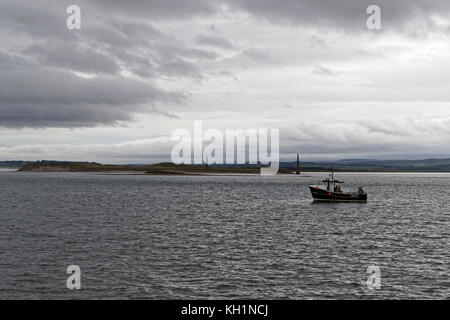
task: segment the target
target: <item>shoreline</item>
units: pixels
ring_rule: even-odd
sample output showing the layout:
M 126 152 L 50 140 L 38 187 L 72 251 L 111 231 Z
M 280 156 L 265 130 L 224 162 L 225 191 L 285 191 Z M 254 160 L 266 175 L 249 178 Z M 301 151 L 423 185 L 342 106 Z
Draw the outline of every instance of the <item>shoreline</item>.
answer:
M 17 168 L 0 168 L 0 172 L 22 172 L 45 173 L 88 173 L 98 175 L 128 175 L 151 176 L 260 176 L 260 173 L 232 173 L 222 172 L 224 173 L 216 172 L 191 172 L 187 171 L 169 172 L 160 172 L 148 173 L 145 171 L 85 171 L 41 170 L 20 170 Z M 335 171 L 335 175 L 366 175 L 374 174 L 383 175 L 409 175 L 416 174 L 431 175 L 435 174 L 444 175 L 450 175 L 450 172 L 438 171 Z M 289 176 L 308 177 L 309 174 L 318 175 L 325 175 L 330 172 L 324 171 L 306 171 L 297 176 L 295 173 L 278 173 L 277 176 Z

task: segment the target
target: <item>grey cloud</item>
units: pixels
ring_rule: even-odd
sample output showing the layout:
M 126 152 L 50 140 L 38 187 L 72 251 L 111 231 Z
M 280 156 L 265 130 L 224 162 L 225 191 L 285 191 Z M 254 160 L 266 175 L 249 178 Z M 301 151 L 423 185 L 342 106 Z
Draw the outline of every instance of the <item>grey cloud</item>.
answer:
M 119 71 L 118 65 L 116 63 L 111 57 L 104 53 L 95 51 L 91 48 L 85 48 L 75 45 L 71 42 L 48 42 L 44 45 L 34 44 L 24 50 L 23 53 L 37 58 L 38 62 L 48 66 L 54 66 L 83 72 L 96 73 L 106 73 L 113 74 Z
M 174 59 L 170 61 L 166 59 L 159 64 L 158 71 L 166 76 L 177 78 L 180 77 L 185 77 L 187 76 L 199 80 L 203 77 L 194 64 L 181 60 Z
M 367 7 L 374 4 L 381 6 L 383 23 L 387 29 L 404 27 L 407 22 L 422 21 L 425 28 L 432 28 L 437 26 L 429 16 L 433 14 L 439 14 L 445 17 L 450 11 L 450 3 L 445 0 L 399 0 L 395 1 L 389 0 L 343 0 L 339 1 L 329 0 L 325 1 L 309 0 L 198 0 L 194 1 L 178 0 L 137 0 L 130 2 L 118 0 L 84 0 L 79 3 L 101 9 L 107 16 L 120 11 L 122 15 L 149 19 L 187 19 L 197 16 L 209 16 L 222 13 L 224 3 L 232 10 L 243 10 L 255 16 L 264 18 L 270 21 L 278 23 L 287 23 L 297 25 L 313 25 L 319 28 L 327 27 L 342 28 L 354 31 L 366 31 Z
M 259 48 L 250 48 L 243 51 L 243 56 L 247 56 L 256 61 L 259 62 L 269 61 L 270 59 L 268 52 L 266 50 Z
M 375 4 L 382 8 L 382 16 L 383 30 L 399 31 L 406 32 L 412 36 L 421 36 L 429 30 L 449 31 L 439 27 L 431 17 L 434 13 L 446 18 L 450 12 L 450 3 L 445 0 L 436 0 L 432 1 L 426 0 L 342 0 L 338 1 L 330 0 L 323 1 L 311 0 L 200 0 L 195 1 L 175 0 L 168 1 L 164 0 L 139 0 L 131 2 L 126 2 L 118 0 L 100 0 L 87 3 L 94 3 L 106 13 L 120 11 L 127 15 L 156 19 L 176 19 L 217 14 L 221 14 L 223 4 L 228 5 L 231 10 L 245 11 L 255 16 L 260 17 L 272 22 L 308 26 L 314 26 L 320 29 L 328 27 L 342 29 L 353 32 L 367 32 L 366 21 L 368 16 L 366 12 L 367 6 Z
M 428 30 L 440 30 L 448 32 L 447 28 L 442 30 L 430 16 L 437 14 L 445 18 L 450 12 L 450 3 L 445 0 L 403 0 L 399 1 L 383 0 L 342 0 L 338 2 L 331 0 L 326 1 L 308 0 L 198 0 L 194 1 L 180 0 L 136 0 L 132 1 L 110 0 L 79 0 L 78 2 L 86 19 L 91 22 L 99 17 L 105 18 L 120 17 L 137 23 L 139 20 L 158 21 L 169 19 L 189 19 L 199 16 L 211 16 L 223 13 L 222 4 L 227 4 L 231 10 L 245 11 L 257 17 L 263 18 L 275 23 L 285 23 L 302 26 L 314 26 L 320 29 L 330 27 L 355 32 L 366 32 L 367 7 L 374 4 L 379 5 L 382 11 L 383 30 L 400 31 L 408 31 L 410 35 L 419 36 Z M 0 22 L 1 27 L 11 26 L 16 30 L 22 29 L 37 36 L 56 36 L 69 37 L 74 35 L 64 29 L 65 8 L 73 2 L 66 0 L 60 1 L 55 6 L 55 1 L 43 0 L 38 3 L 27 2 L 26 5 L 16 5 L 17 1 L 9 0 L 3 0 L 0 17 L 7 17 L 8 23 Z M 412 24 L 407 28 L 408 23 Z
M 356 123 L 337 123 L 331 124 L 309 123 L 300 123 L 296 126 L 286 127 L 280 129 L 281 144 L 280 149 L 281 154 L 294 154 L 301 150 L 302 154 L 311 158 L 315 157 L 322 158 L 332 157 L 336 158 L 365 156 L 363 157 L 386 158 L 394 154 L 402 154 L 404 159 L 411 155 L 441 154 L 448 152 L 447 147 L 443 148 L 450 137 L 449 120 L 437 121 L 423 121 L 378 119 L 369 121 L 360 121 Z
M 170 138 L 164 137 L 159 138 L 138 140 L 109 144 L 84 144 L 80 145 L 58 144 L 25 144 L 16 146 L 6 147 L 0 146 L 0 152 L 7 158 L 12 158 L 17 157 L 21 159 L 36 160 L 44 159 L 75 160 L 91 161 L 95 159 L 104 163 L 117 162 L 125 163 L 142 162 L 154 162 L 167 161 L 170 150 L 174 143 L 170 141 Z
M 231 6 L 272 22 L 304 26 L 314 26 L 318 28 L 333 28 L 342 29 L 352 32 L 368 32 L 366 25 L 367 15 L 366 10 L 369 5 L 375 4 L 381 6 L 382 16 L 382 30 L 406 32 L 410 35 L 420 35 L 430 30 L 447 32 L 440 28 L 431 17 L 434 13 L 446 18 L 450 12 L 450 2 L 443 0 L 432 1 L 424 0 L 404 0 L 400 1 L 382 0 L 348 0 L 334 1 L 300 0 L 282 0 L 278 1 L 266 0 L 226 0 Z
M 85 2 L 96 6 L 102 10 L 106 15 L 115 12 L 120 12 L 124 15 L 150 19 L 175 19 L 190 18 L 197 15 L 209 15 L 218 12 L 220 9 L 220 2 L 215 0 L 197 0 L 193 1 L 179 0 L 136 0 L 132 1 L 110 0 L 90 0 Z
M 78 77 L 73 74 L 34 66 L 9 71 L 1 68 L 0 75 L 0 125 L 7 127 L 58 127 L 93 126 L 101 124 L 114 124 L 120 121 L 131 121 L 135 113 L 144 112 L 158 112 L 155 106 L 161 103 L 180 103 L 185 99 L 185 95 L 175 92 L 168 92 L 154 87 L 143 81 L 130 79 L 119 76 L 112 76 L 88 79 Z
M 319 158 L 324 159 L 328 158 L 335 159 L 364 157 L 379 158 L 389 158 L 393 155 L 401 155 L 401 158 L 409 158 L 419 154 L 423 157 L 435 154 L 446 154 L 450 149 L 445 146 L 450 138 L 449 121 L 392 121 L 388 123 L 393 130 L 373 129 L 378 127 L 385 128 L 385 119 L 366 121 L 355 123 L 338 123 L 328 124 L 301 122 L 293 126 L 280 127 L 280 156 L 283 161 L 294 161 L 296 153 L 300 151 L 303 159 Z M 114 163 L 122 158 L 126 158 L 125 163 L 147 158 L 156 161 L 170 160 L 170 150 L 174 144 L 168 136 L 156 138 L 108 144 L 82 144 L 78 145 L 56 144 L 44 144 L 9 146 L 0 146 L 0 151 L 5 158 L 15 159 L 14 158 L 31 160 L 55 158 L 63 160 L 83 159 L 107 162 L 113 159 Z M 403 134 L 409 132 L 408 136 Z
M 311 46 L 315 46 L 323 48 L 328 48 L 328 47 L 326 43 L 322 38 L 315 35 L 314 35 L 309 38 L 309 43 L 310 41 Z
M 187 58 L 189 59 L 204 60 L 213 60 L 217 58 L 218 56 L 216 53 L 199 49 L 187 49 L 183 51 L 183 55 Z
M 354 51 L 354 54 L 358 56 L 367 57 L 381 58 L 385 58 L 385 57 L 382 52 L 378 51 L 370 50 L 364 49 L 366 48 L 362 48 Z
M 1 32 L 14 34 L 21 37 L 22 45 L 6 45 L 0 53 L 0 126 L 11 127 L 62 127 L 108 125 L 133 120 L 136 113 L 157 113 L 170 117 L 174 116 L 160 107 L 165 104 L 179 104 L 186 100 L 188 93 L 179 91 L 169 91 L 159 88 L 153 80 L 164 78 L 184 78 L 198 81 L 206 77 L 198 65 L 200 61 L 217 59 L 217 54 L 211 51 L 186 46 L 181 40 L 155 27 L 147 21 L 134 19 L 141 13 L 150 10 L 164 19 L 166 15 L 173 17 L 187 17 L 193 14 L 211 12 L 209 1 L 202 2 L 179 1 L 178 13 L 172 12 L 175 4 L 167 1 L 137 1 L 129 4 L 121 11 L 123 2 L 102 2 L 81 1 L 77 4 L 82 8 L 82 30 L 69 31 L 64 24 L 67 16 L 65 11 L 70 2 L 43 1 L 38 4 L 21 1 L 6 1 L 1 4 L 0 17 Z M 74 72 L 92 75 L 92 80 L 75 76 Z M 143 80 L 123 76 L 122 71 L 126 71 Z
M 196 79 L 201 78 L 201 72 L 196 65 L 196 61 L 207 60 L 213 60 L 217 58 L 217 54 L 211 51 L 188 47 L 181 41 L 147 23 L 139 22 L 134 22 L 112 19 L 111 21 L 100 24 L 94 24 L 91 28 L 93 31 L 93 39 L 89 39 L 91 32 L 87 40 L 91 46 L 101 47 L 102 51 L 106 52 L 117 60 L 119 65 L 141 77 L 175 76 L 188 78 L 192 77 Z
M 286 23 L 294 25 L 314 26 L 320 29 L 327 27 L 345 29 L 353 32 L 366 31 L 367 7 L 374 4 L 379 5 L 382 10 L 382 21 L 384 30 L 405 31 L 406 24 L 411 23 L 409 30 L 411 35 L 418 34 L 429 29 L 440 29 L 430 16 L 437 14 L 445 18 L 450 12 L 450 3 L 445 0 L 396 0 L 342 0 L 338 2 L 331 0 L 322 1 L 312 0 L 201 0 L 192 1 L 182 0 L 136 0 L 132 1 L 110 0 L 79 0 L 77 4 L 82 8 L 86 19 L 94 20 L 100 16 L 105 17 L 119 16 L 126 19 L 156 21 L 171 19 L 189 19 L 199 16 L 211 16 L 223 13 L 223 4 L 229 5 L 230 10 L 245 11 L 257 17 L 263 18 L 276 23 Z M 55 1 L 47 0 L 42 0 L 37 3 L 27 2 L 26 6 L 17 6 L 13 0 L 4 0 L 2 4 L 2 12 L 0 16 L 7 16 L 14 20 L 15 26 L 27 29 L 37 35 L 47 34 L 53 36 L 57 34 L 68 36 L 67 32 L 61 28 L 61 21 L 60 16 L 65 14 L 65 8 L 74 2 L 68 0 L 60 1 L 55 6 Z M 40 25 L 38 29 L 32 26 Z
M 232 49 L 234 48 L 234 44 L 232 42 L 225 38 L 220 36 L 214 35 L 199 35 L 196 37 L 196 41 L 198 44 L 221 48 L 222 49 Z
M 434 137 L 440 138 L 450 136 L 449 118 L 443 121 L 430 121 L 428 120 L 416 121 L 409 119 L 404 120 L 400 123 L 397 121 L 387 119 L 383 119 L 383 121 L 369 120 L 362 120 L 358 122 L 358 125 L 362 126 L 367 129 L 368 132 L 375 134 L 380 134 L 388 136 L 411 138 L 411 136 Z
M 0 50 L 0 66 L 3 70 L 4 71 L 19 70 L 21 69 L 30 67 L 32 65 L 28 61 L 23 58 L 15 56 Z
M 227 77 L 231 78 L 236 81 L 239 81 L 239 79 L 237 75 L 229 71 L 222 70 L 217 73 L 217 75 L 225 77 Z
M 344 0 L 340 1 L 294 0 L 201 0 L 197 1 L 179 0 L 141 0 L 128 2 L 116 0 L 79 1 L 83 16 L 82 31 L 69 31 L 65 26 L 66 8 L 72 1 L 54 1 L 46 0 L 35 2 L 20 0 L 3 0 L 0 6 L 0 34 L 8 34 L 23 41 L 18 44 L 3 43 L 0 55 L 0 126 L 91 126 L 131 120 L 137 112 L 167 112 L 161 107 L 165 104 L 183 103 L 189 93 L 178 90 L 168 91 L 161 88 L 155 80 L 168 78 L 199 81 L 218 71 L 205 68 L 205 61 L 210 68 L 221 57 L 213 48 L 231 49 L 234 42 L 216 35 L 199 36 L 193 47 L 164 30 L 164 23 L 168 20 L 175 20 L 183 23 L 204 16 L 213 17 L 224 13 L 221 4 L 226 3 L 231 10 L 244 11 L 257 18 L 262 18 L 274 23 L 313 27 L 317 29 L 333 28 L 341 30 L 367 32 L 365 25 L 367 16 L 364 10 L 374 1 Z M 423 36 L 423 30 L 441 30 L 430 17 L 435 13 L 445 17 L 450 11 L 450 2 L 441 0 L 435 1 L 415 0 L 393 1 L 380 0 L 376 2 L 382 7 L 383 30 L 405 30 L 407 23 L 411 24 L 410 35 Z M 340 101 L 373 99 L 379 101 L 384 99 L 399 100 L 431 99 L 449 101 L 446 93 L 430 91 L 425 87 L 412 93 L 399 90 L 391 94 L 391 98 L 379 95 L 380 91 L 358 92 L 337 91 L 324 98 L 322 89 L 298 94 L 303 101 L 313 100 Z M 242 55 L 248 59 L 237 62 L 236 71 L 251 58 L 255 64 L 270 60 L 267 49 L 259 48 L 242 48 Z M 338 72 L 317 64 L 314 73 L 335 76 Z M 86 79 L 74 76 L 73 71 L 95 75 L 94 79 Z M 320 37 L 310 39 L 315 46 L 324 46 Z M 123 77 L 123 71 L 130 73 L 135 77 Z M 312 64 L 317 63 L 316 55 L 310 58 Z M 389 80 L 381 79 L 382 84 Z
M 66 1 L 57 2 L 49 0 L 35 1 L 35 2 L 16 0 L 3 0 L 1 4 L 0 17 L 0 30 L 13 32 L 19 35 L 28 35 L 37 38 L 49 38 L 53 39 L 57 38 L 76 39 L 76 34 L 68 30 L 65 25 L 66 16 L 66 9 L 68 5 L 73 4 Z
M 340 71 L 335 71 L 329 68 L 319 65 L 315 65 L 313 71 L 314 74 L 320 75 L 331 76 L 335 76 L 341 73 Z

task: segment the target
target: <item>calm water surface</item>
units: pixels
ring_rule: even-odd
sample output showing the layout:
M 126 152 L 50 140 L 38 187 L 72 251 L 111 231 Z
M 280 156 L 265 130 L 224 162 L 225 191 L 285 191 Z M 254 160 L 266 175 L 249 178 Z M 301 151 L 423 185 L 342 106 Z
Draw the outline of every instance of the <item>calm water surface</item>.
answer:
M 261 298 L 267 299 L 364 298 L 449 298 L 450 291 L 450 174 L 338 174 L 352 190 L 363 184 L 369 193 L 369 203 L 313 204 L 306 185 L 319 181 L 324 175 L 262 177 L 257 176 L 207 177 L 102 175 L 79 173 L 33 173 L 0 171 L 0 298 L 15 299 L 91 298 L 96 299 L 156 299 Z M 66 268 L 73 263 L 81 268 L 82 290 L 67 290 L 66 285 Z M 381 269 L 381 290 L 371 291 L 366 288 L 367 268 L 373 264 Z

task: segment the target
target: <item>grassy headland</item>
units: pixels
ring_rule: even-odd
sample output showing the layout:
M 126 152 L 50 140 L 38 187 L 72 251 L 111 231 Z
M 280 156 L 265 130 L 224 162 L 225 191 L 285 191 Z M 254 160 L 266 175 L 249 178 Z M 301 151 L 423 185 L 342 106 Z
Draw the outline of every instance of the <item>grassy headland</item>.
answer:
M 47 172 L 107 172 L 139 173 L 153 175 L 203 175 L 226 174 L 260 174 L 260 167 L 256 166 L 215 166 L 175 164 L 171 163 L 163 163 L 139 166 L 137 165 L 107 165 L 98 163 L 82 162 L 37 162 L 24 164 L 18 171 Z M 291 169 L 280 169 L 278 173 L 292 173 Z

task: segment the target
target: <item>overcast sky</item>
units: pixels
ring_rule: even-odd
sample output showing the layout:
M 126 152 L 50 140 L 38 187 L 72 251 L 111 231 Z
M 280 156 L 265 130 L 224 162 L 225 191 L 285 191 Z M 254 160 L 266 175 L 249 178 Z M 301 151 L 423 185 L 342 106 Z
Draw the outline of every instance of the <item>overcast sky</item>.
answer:
M 25 159 L 86 160 L 113 163 L 147 163 L 170 159 L 172 130 L 180 128 L 192 129 L 194 120 L 202 120 L 205 128 L 229 129 L 236 128 L 279 128 L 281 159 L 295 161 L 295 153 L 300 152 L 303 159 L 450 157 L 450 1 L 438 0 L 371 1 L 351 0 L 329 1 L 307 0 L 142 0 L 134 1 L 108 0 L 35 1 L 1 0 L 0 8 L 0 160 Z M 68 30 L 66 7 L 76 3 L 81 9 L 82 30 Z M 382 30 L 368 30 L 366 8 L 372 4 L 380 5 Z

